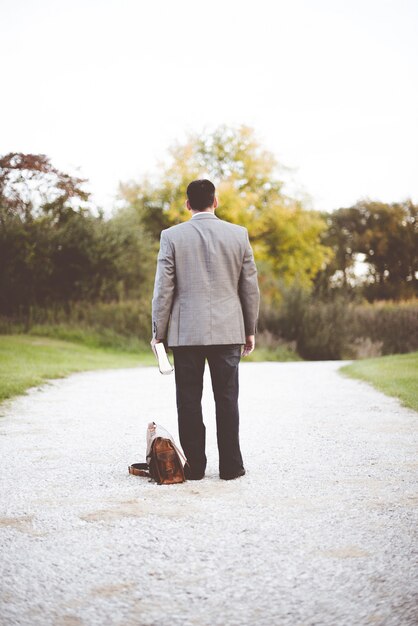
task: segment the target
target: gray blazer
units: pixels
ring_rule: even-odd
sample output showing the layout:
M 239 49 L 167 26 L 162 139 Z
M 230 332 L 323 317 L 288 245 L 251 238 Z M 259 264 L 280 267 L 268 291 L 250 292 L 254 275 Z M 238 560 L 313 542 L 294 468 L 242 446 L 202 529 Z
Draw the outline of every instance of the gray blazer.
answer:
M 152 305 L 153 337 L 166 340 L 168 346 L 234 344 L 245 344 L 246 336 L 255 334 L 260 300 L 256 267 L 246 228 L 219 219 L 212 213 L 200 213 L 194 215 L 190 220 L 162 231 L 161 235 Z

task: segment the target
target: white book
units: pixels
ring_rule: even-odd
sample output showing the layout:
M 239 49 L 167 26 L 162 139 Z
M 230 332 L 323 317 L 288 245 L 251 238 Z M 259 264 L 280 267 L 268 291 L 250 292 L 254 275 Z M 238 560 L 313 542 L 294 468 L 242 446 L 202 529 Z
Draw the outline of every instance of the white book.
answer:
M 163 343 L 162 342 L 154 344 L 154 350 L 158 361 L 158 365 L 160 373 L 166 375 L 172 373 L 174 368 L 170 363 Z

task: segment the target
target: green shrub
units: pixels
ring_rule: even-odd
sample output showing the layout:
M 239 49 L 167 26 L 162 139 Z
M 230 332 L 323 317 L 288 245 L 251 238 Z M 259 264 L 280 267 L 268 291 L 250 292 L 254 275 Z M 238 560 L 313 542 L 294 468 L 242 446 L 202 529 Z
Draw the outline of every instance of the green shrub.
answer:
M 268 330 L 265 330 L 256 334 L 256 349 L 252 354 L 245 358 L 245 361 L 295 361 L 302 360 L 296 351 L 296 341 L 286 341 L 276 336 Z
M 93 347 L 111 347 L 135 350 L 149 343 L 151 335 L 151 318 L 150 303 L 144 300 L 125 300 L 127 301 L 104 303 L 75 302 L 65 306 L 56 306 L 47 308 L 32 306 L 25 310 L 21 310 L 12 316 L 0 316 L 0 334 L 25 333 L 42 335 L 80 342 Z
M 370 304 L 357 304 L 341 296 L 326 302 L 315 300 L 304 291 L 294 288 L 287 292 L 280 306 L 263 306 L 260 315 L 257 340 L 258 356 L 267 355 L 272 359 L 275 354 L 280 361 L 299 357 L 318 360 L 373 357 L 383 355 L 412 352 L 418 350 L 418 300 L 413 300 L 399 303 L 381 302 Z M 112 347 L 134 352 L 148 345 L 151 335 L 151 303 L 145 299 L 103 303 L 74 302 L 65 307 L 59 306 L 44 308 L 33 306 L 12 316 L 0 316 L 0 334 L 24 333 L 42 335 L 75 341 L 94 347 Z
M 259 327 L 261 332 L 269 331 L 275 337 L 287 341 L 295 341 L 298 354 L 303 358 L 323 360 L 330 359 L 361 358 L 412 352 L 418 350 L 418 300 L 413 300 L 402 302 L 377 302 L 370 304 L 361 304 L 354 302 L 348 297 L 338 296 L 328 301 L 316 300 L 299 289 L 293 289 L 285 293 L 282 303 L 275 308 L 262 306 Z
M 297 351 L 304 359 L 327 360 L 341 359 L 348 338 L 350 318 L 350 313 L 348 308 L 343 300 L 336 300 L 335 302 L 327 303 L 314 303 L 307 306 L 304 313 L 297 337 Z
M 400 354 L 418 350 L 418 300 L 412 300 L 403 302 L 378 302 L 355 307 L 350 314 L 351 328 L 351 337 L 352 341 L 359 338 L 367 338 L 374 344 L 381 344 L 381 355 Z

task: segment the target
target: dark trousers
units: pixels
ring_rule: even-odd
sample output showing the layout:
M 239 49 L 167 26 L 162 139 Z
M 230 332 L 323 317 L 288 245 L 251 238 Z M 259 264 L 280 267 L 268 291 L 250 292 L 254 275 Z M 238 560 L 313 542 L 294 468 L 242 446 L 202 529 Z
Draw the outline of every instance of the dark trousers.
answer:
M 205 439 L 206 431 L 203 419 L 201 402 L 203 387 L 203 378 L 206 358 L 209 365 L 216 410 L 217 439 L 219 455 L 219 475 L 233 475 L 244 468 L 239 443 L 239 415 L 238 404 L 239 382 L 238 370 L 241 354 L 241 345 L 232 345 L 187 346 L 173 347 L 179 432 L 180 442 L 189 463 L 191 472 L 202 475 L 206 469 Z

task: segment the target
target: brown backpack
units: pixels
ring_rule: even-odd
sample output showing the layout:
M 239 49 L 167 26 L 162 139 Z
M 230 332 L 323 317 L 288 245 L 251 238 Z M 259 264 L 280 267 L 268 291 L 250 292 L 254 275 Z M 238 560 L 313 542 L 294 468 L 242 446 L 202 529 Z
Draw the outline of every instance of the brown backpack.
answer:
M 185 482 L 185 477 L 182 462 L 180 458 L 179 452 L 170 435 L 160 427 L 153 423 L 149 427 L 154 434 L 158 434 L 157 427 L 163 434 L 167 433 L 168 437 L 160 436 L 151 436 L 148 441 L 147 456 L 147 463 L 135 463 L 129 466 L 129 473 L 136 475 L 149 477 L 154 480 L 159 484 L 173 484 Z

